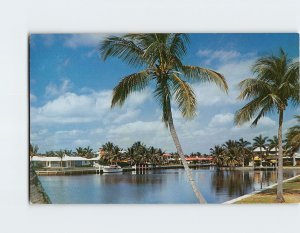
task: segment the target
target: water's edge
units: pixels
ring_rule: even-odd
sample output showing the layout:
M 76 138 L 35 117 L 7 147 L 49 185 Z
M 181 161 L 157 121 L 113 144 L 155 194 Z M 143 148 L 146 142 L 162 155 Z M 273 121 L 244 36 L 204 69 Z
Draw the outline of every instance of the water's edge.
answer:
M 274 187 L 278 185 L 277 184 L 278 183 L 273 184 L 260 190 L 256 191 L 253 192 L 239 197 L 225 202 L 221 204 L 234 204 L 236 202 L 252 196 L 256 194 L 260 193 L 266 190 Z M 293 180 L 299 177 L 300 177 L 300 175 L 299 175 L 292 177 L 283 181 L 283 183 Z

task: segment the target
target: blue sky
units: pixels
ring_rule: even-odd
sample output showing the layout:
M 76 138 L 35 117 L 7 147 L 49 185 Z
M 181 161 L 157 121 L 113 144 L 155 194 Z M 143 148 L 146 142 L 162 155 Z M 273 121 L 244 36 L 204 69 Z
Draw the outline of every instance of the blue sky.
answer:
M 142 141 L 148 145 L 156 146 L 170 152 L 175 150 L 171 137 L 161 121 L 161 111 L 158 105 L 152 97 L 151 87 L 130 97 L 122 108 L 110 109 L 110 105 L 112 90 L 122 77 L 139 70 L 134 69 L 117 59 L 109 59 L 105 62 L 100 59 L 97 50 L 99 43 L 108 34 L 31 34 L 30 39 L 30 108 L 31 112 L 30 127 L 30 142 L 38 145 L 41 152 L 60 149 L 74 149 L 79 146 L 90 146 L 96 150 L 107 141 L 111 141 L 127 149 L 134 141 Z M 277 114 L 264 117 L 256 128 L 250 128 L 248 123 L 238 127 L 233 124 L 233 114 L 244 104 L 236 99 L 239 93 L 237 85 L 240 81 L 251 76 L 250 67 L 258 57 L 269 54 L 278 54 L 279 48 L 283 48 L 287 52 L 291 59 L 299 59 L 299 34 L 190 34 L 190 43 L 188 53 L 184 59 L 185 63 L 214 69 L 224 74 L 229 86 L 229 95 L 224 94 L 211 84 L 192 84 L 198 100 L 197 117 L 190 121 L 183 120 L 176 108 L 173 109 L 175 125 L 185 153 L 200 151 L 207 154 L 210 148 L 216 144 L 220 144 L 229 139 L 237 139 L 241 137 L 249 140 L 261 133 L 267 136 L 274 136 L 277 132 Z M 295 124 L 294 115 L 299 113 L 299 109 L 289 108 L 286 112 L 284 117 L 285 129 Z

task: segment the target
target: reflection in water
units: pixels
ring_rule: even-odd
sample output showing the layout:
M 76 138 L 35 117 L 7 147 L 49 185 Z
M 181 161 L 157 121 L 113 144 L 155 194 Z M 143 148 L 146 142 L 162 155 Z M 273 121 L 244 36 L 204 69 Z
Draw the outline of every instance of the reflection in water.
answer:
M 183 169 L 167 169 L 165 170 L 148 170 L 141 172 L 127 172 L 116 174 L 88 175 L 76 176 L 41 176 L 40 179 L 53 204 L 54 203 L 152 203 L 198 203 L 187 181 L 185 173 Z M 265 187 L 275 183 L 277 178 L 276 171 L 260 171 L 220 170 L 210 167 L 203 169 L 193 169 L 195 180 L 209 204 L 210 203 L 221 203 Z M 286 170 L 284 173 L 284 179 L 300 174 L 300 170 Z
M 253 179 L 252 176 L 254 175 L 247 171 L 240 171 L 232 170 L 234 171 L 224 170 L 216 170 L 212 175 L 212 186 L 215 190 L 216 193 L 224 194 L 225 192 L 230 197 L 240 196 L 250 192 L 252 191 L 253 183 Z

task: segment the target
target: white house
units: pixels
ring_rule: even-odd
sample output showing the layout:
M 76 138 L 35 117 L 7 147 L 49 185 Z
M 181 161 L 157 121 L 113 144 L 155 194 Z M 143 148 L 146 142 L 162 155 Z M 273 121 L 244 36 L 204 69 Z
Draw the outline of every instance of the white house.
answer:
M 38 165 L 44 167 L 49 167 L 47 168 L 54 167 L 62 167 L 60 166 L 67 168 L 73 167 L 77 167 L 89 165 L 91 164 L 92 165 L 101 158 L 98 156 L 94 158 L 89 159 L 82 157 L 76 157 L 65 155 L 64 156 L 62 159 L 59 157 L 55 157 L 37 156 L 33 156 L 31 159 L 34 165 Z

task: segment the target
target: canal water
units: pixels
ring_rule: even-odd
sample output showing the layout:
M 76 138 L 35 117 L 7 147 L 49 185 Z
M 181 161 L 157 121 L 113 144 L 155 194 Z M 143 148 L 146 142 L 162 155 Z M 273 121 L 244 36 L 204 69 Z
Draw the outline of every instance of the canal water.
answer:
M 187 180 L 186 176 L 183 169 L 166 169 L 164 170 L 151 170 L 140 172 L 126 172 L 118 174 L 111 174 L 71 176 L 40 176 L 39 178 L 45 190 L 53 203 L 66 204 L 189 204 L 198 203 Z M 208 203 L 221 203 L 266 187 L 272 184 L 276 183 L 276 171 L 242 171 L 238 170 L 230 171 L 218 170 L 213 167 L 209 168 L 204 168 L 194 169 L 193 172 L 196 182 Z M 300 174 L 300 170 L 284 170 L 284 179 Z

